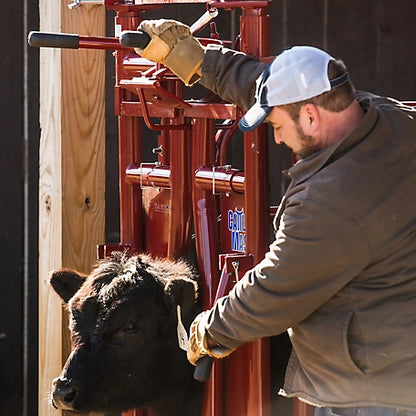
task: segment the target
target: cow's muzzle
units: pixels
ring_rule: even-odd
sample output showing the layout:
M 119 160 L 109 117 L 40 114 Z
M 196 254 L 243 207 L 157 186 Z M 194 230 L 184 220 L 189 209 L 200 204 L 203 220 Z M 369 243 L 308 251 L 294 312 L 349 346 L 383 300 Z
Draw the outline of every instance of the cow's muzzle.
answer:
M 63 410 L 67 410 L 71 411 L 75 410 L 75 404 L 79 394 L 79 389 L 77 385 L 73 382 L 69 380 L 61 378 L 56 378 L 53 382 L 52 400 L 52 404 L 55 408 Z

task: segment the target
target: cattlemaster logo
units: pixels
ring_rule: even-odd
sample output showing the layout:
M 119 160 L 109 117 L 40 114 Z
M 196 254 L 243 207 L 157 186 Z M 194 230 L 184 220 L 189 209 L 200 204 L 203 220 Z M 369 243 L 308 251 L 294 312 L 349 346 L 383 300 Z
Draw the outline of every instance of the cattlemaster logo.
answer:
M 246 236 L 245 219 L 244 208 L 240 212 L 235 207 L 234 211 L 230 210 L 228 212 L 228 228 L 231 233 L 231 251 L 246 252 Z

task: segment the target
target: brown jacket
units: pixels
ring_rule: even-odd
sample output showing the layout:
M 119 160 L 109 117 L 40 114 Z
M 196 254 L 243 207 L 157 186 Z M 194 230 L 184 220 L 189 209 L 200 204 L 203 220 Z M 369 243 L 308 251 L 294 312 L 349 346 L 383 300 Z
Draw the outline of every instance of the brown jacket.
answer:
M 294 347 L 281 394 L 289 397 L 296 396 L 317 406 L 382 406 L 416 410 L 416 112 L 395 101 L 357 92 L 356 97 L 367 114 L 352 133 L 336 144 L 300 161 L 288 171 L 291 181 L 275 218 L 275 239 L 263 261 L 245 275 L 228 295 L 220 300 L 211 312 L 208 332 L 220 343 L 230 348 L 255 339 L 288 331 Z M 253 100 L 252 82 L 265 66 L 241 54 L 214 48 L 206 52 L 201 83 L 225 98 L 247 108 Z

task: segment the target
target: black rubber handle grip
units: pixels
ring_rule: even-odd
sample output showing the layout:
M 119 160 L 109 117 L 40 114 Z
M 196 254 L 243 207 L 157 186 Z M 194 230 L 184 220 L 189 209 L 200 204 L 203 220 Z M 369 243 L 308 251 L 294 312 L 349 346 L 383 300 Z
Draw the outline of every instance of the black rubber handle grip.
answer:
M 60 48 L 79 49 L 79 35 L 73 34 L 63 34 L 55 33 L 41 32 L 31 31 L 28 36 L 28 44 L 33 47 L 43 47 Z
M 147 33 L 140 31 L 123 31 L 120 35 L 119 39 L 121 46 L 143 49 L 147 46 L 151 39 Z
M 214 358 L 208 355 L 206 355 L 198 360 L 196 364 L 196 367 L 194 371 L 194 379 L 200 381 L 207 381 L 209 378 L 211 371 L 214 359 Z

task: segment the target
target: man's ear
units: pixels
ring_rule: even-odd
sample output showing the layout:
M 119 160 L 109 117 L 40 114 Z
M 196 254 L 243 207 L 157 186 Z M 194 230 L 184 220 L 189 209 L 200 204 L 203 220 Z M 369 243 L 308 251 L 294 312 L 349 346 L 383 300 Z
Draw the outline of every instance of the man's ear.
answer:
M 299 123 L 302 128 L 304 134 L 308 135 L 312 135 L 316 132 L 320 125 L 320 114 L 318 108 L 315 104 L 311 103 L 307 103 L 301 107 L 299 114 Z
M 81 287 L 85 280 L 86 276 L 73 270 L 67 269 L 61 269 L 51 272 L 50 277 L 50 283 L 55 292 L 59 295 L 65 304 L 69 303 L 68 302 Z

